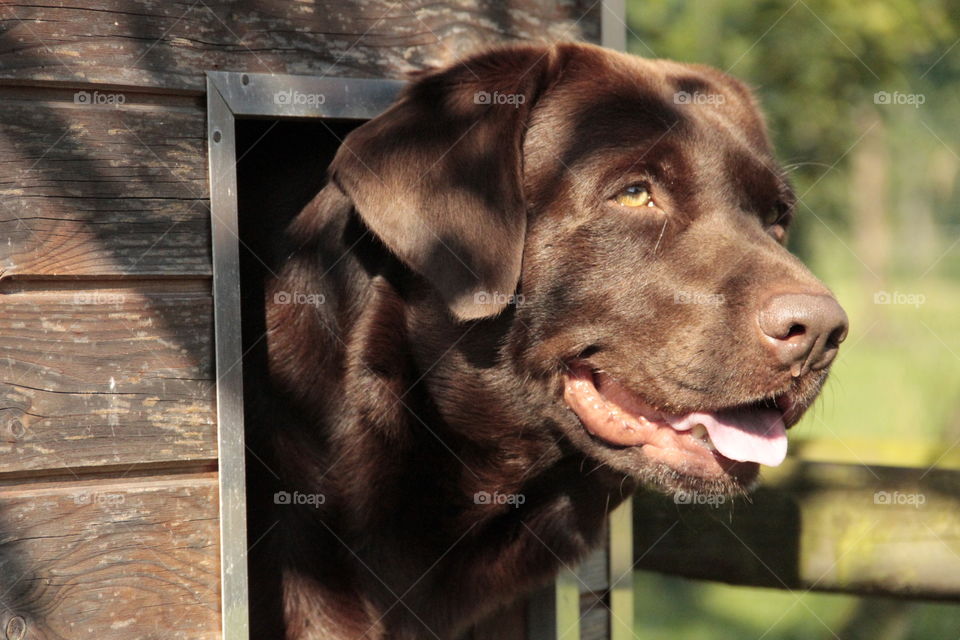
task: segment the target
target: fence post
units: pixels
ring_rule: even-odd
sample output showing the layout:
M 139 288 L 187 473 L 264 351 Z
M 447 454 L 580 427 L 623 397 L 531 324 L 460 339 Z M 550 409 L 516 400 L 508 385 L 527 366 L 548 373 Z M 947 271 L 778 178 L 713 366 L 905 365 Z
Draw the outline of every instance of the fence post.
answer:
M 622 502 L 609 516 L 609 574 L 610 584 L 609 597 L 610 619 L 610 640 L 631 640 L 635 637 L 634 633 L 633 552 L 632 511 L 632 498 Z
M 531 598 L 528 611 L 528 640 L 580 640 L 580 580 L 572 569 L 565 567 L 560 572 L 554 583 L 534 594 Z

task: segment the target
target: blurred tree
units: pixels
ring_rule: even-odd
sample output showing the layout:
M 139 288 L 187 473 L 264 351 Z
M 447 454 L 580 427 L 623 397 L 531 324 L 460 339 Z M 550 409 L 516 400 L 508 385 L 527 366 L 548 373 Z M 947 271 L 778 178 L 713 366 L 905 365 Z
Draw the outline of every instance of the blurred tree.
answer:
M 858 194 L 849 190 L 853 150 L 862 142 L 870 127 L 882 119 L 881 141 L 872 140 L 872 150 L 884 145 L 900 166 L 910 166 L 912 171 L 897 171 L 897 180 L 883 180 L 885 193 L 865 196 L 875 203 L 878 197 L 894 215 L 885 233 L 899 236 L 905 228 L 917 230 L 907 236 L 929 241 L 932 224 L 955 225 L 960 219 L 955 185 L 960 153 L 960 139 L 955 122 L 958 102 L 957 81 L 960 76 L 960 12 L 955 2 L 944 0 L 866 0 L 852 3 L 842 0 L 718 0 L 649 2 L 634 0 L 628 3 L 629 48 L 638 55 L 707 63 L 728 71 L 752 83 L 760 94 L 779 156 L 792 171 L 797 190 L 814 214 L 839 232 L 850 229 L 850 209 L 864 212 L 870 204 L 849 201 Z M 877 92 L 923 95 L 921 105 L 885 104 L 875 98 Z M 794 247 L 804 254 L 812 224 L 802 226 Z M 813 216 L 801 207 L 801 215 Z

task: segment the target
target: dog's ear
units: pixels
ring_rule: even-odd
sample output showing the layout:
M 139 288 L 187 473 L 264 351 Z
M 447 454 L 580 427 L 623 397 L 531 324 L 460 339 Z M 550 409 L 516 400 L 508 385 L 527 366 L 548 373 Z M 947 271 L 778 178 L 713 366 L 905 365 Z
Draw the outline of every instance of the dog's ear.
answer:
M 544 45 L 495 50 L 418 78 L 388 111 L 353 131 L 345 140 L 331 166 L 331 179 L 347 194 L 364 223 L 407 265 L 433 285 L 458 320 L 466 320 L 492 316 L 503 310 L 518 284 L 526 225 L 525 201 L 522 186 L 522 149 L 525 126 L 536 99 L 556 75 L 554 50 Z

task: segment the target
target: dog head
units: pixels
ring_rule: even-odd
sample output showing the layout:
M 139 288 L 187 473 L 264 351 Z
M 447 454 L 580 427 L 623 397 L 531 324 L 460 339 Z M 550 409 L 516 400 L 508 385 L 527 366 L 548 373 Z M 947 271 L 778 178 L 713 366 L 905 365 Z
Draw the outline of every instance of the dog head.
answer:
M 362 221 L 406 266 L 426 282 L 454 327 L 494 321 L 503 329 L 489 363 L 472 367 L 510 371 L 511 379 L 537 382 L 510 400 L 526 422 L 546 420 L 562 440 L 604 465 L 665 488 L 733 492 L 752 484 L 760 464 L 779 464 L 786 452 L 786 429 L 796 422 L 818 393 L 847 330 L 846 315 L 828 290 L 784 246 L 796 198 L 773 157 L 761 117 L 750 92 L 741 82 L 710 68 L 634 57 L 580 44 L 500 49 L 418 78 L 390 110 L 351 133 L 331 166 L 332 181 L 349 197 Z M 442 390 L 435 394 L 441 413 L 449 419 L 470 396 Z M 450 339 L 433 355 L 448 360 L 478 344 L 470 339 L 454 350 Z

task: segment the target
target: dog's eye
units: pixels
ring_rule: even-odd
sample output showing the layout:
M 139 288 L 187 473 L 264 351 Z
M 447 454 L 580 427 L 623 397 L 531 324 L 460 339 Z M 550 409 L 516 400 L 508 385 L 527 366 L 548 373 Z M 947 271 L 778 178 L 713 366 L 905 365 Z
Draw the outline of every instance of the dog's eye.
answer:
M 777 204 L 765 217 L 763 222 L 769 234 L 778 242 L 782 244 L 785 240 L 786 234 L 786 229 L 789 222 L 790 214 L 790 210 L 788 206 L 784 204 Z
M 618 204 L 622 206 L 634 208 L 641 207 L 655 207 L 650 192 L 647 186 L 641 184 L 637 184 L 626 188 L 614 197 L 614 201 Z

